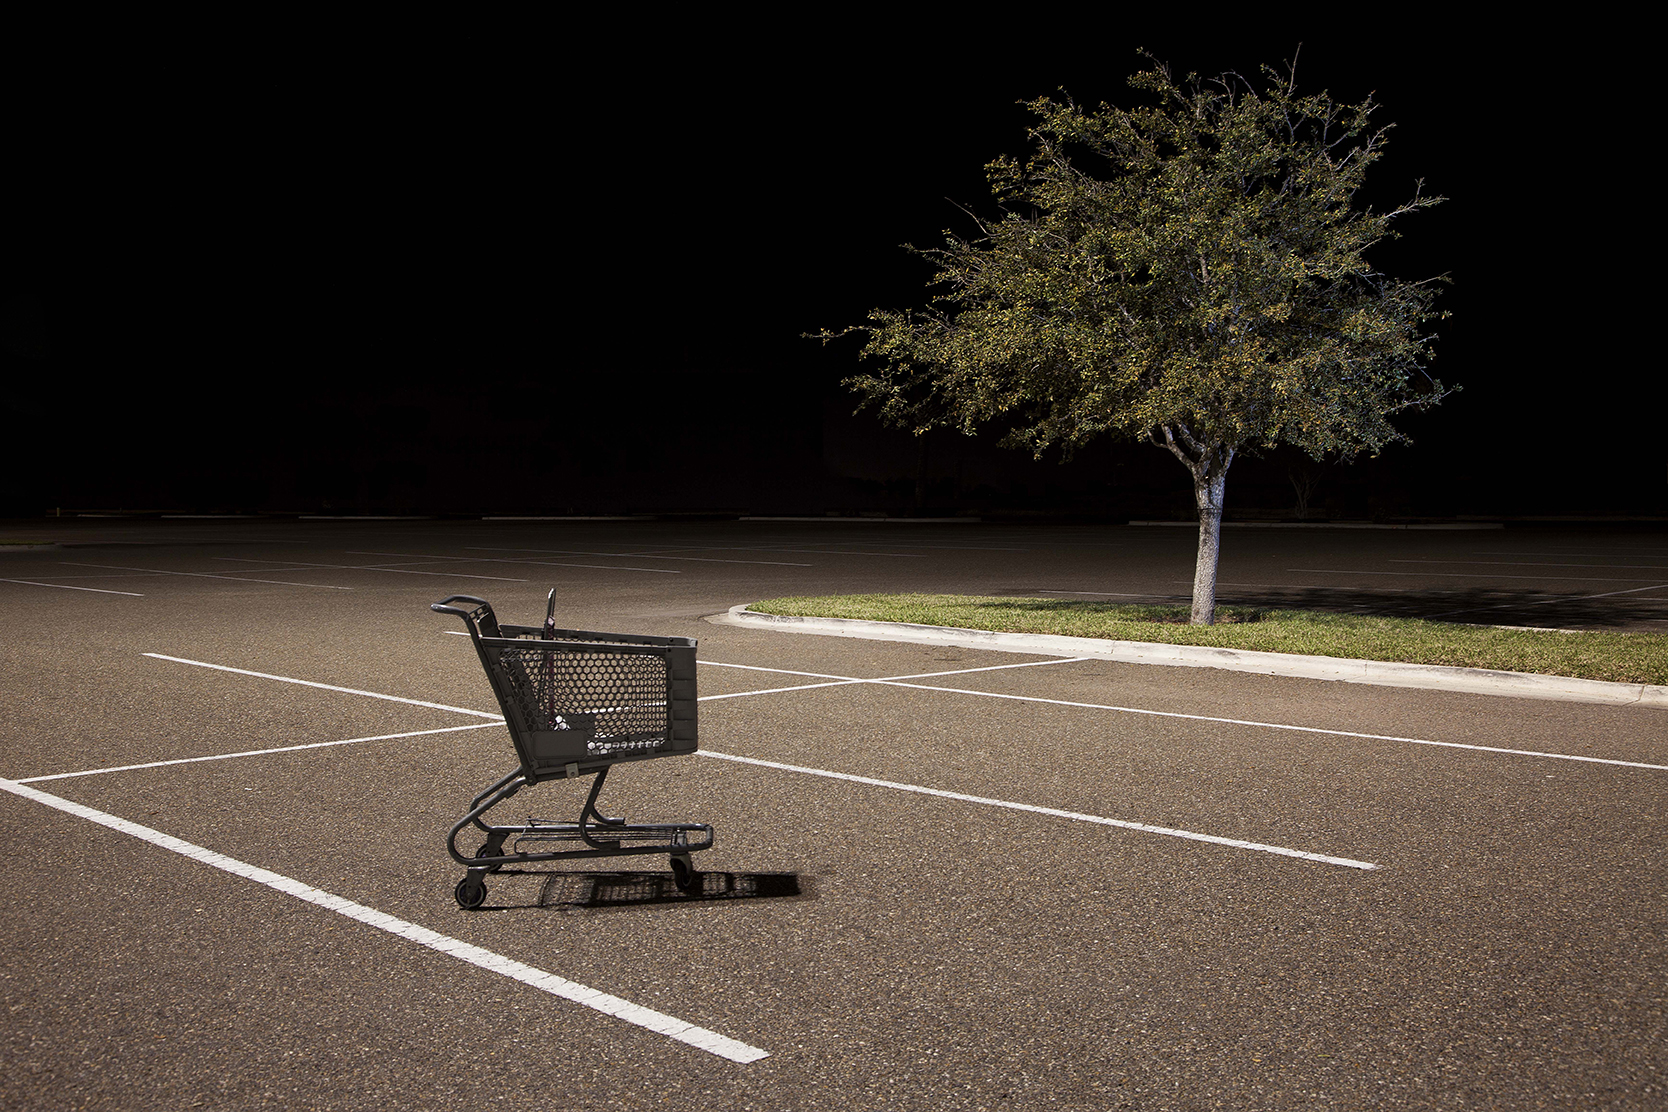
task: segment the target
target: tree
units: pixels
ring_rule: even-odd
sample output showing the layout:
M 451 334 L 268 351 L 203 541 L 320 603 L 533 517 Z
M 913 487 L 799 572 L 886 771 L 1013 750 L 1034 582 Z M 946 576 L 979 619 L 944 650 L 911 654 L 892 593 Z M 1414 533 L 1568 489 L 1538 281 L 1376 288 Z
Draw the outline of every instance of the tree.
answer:
M 921 433 L 938 424 L 972 433 L 991 422 L 1008 425 L 1007 443 L 1042 452 L 1058 443 L 1066 453 L 1104 433 L 1142 438 L 1168 450 L 1191 472 L 1200 525 L 1191 621 L 1212 623 L 1226 475 L 1236 455 L 1288 442 L 1317 458 L 1349 458 L 1406 438 L 1389 423 L 1393 413 L 1434 405 L 1446 392 L 1427 372 L 1437 282 L 1400 281 L 1373 270 L 1363 253 L 1393 235 L 1392 221 L 1444 199 L 1421 195 L 1381 213 L 1355 203 L 1367 169 L 1382 155 L 1390 126 L 1369 128 L 1373 99 L 1351 106 L 1295 91 L 1295 57 L 1285 77 L 1265 66 L 1261 91 L 1236 73 L 1179 84 L 1149 55 L 1150 67 L 1128 82 L 1154 102 L 1130 111 L 1104 105 L 1094 112 L 1043 97 L 1026 105 L 1038 116 L 1030 160 L 999 159 L 987 167 L 1001 217 L 977 221 L 979 235 L 924 252 L 937 266 L 930 308 L 910 314 L 876 309 L 865 324 L 818 337 L 867 334 L 862 356 L 883 366 L 845 381 L 887 420 Z

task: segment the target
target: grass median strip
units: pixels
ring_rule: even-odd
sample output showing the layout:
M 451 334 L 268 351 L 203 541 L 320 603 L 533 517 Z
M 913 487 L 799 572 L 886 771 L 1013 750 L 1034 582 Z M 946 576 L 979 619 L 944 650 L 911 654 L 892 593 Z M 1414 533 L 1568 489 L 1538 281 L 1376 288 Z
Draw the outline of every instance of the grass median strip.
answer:
M 899 594 L 776 598 L 754 603 L 747 610 L 766 614 L 885 621 L 1002 632 L 1035 633 L 1406 663 L 1492 669 L 1629 683 L 1668 684 L 1668 634 L 1544 631 L 1311 611 L 1219 606 L 1216 626 L 1188 626 L 1185 606 L 1132 605 L 1042 598 Z

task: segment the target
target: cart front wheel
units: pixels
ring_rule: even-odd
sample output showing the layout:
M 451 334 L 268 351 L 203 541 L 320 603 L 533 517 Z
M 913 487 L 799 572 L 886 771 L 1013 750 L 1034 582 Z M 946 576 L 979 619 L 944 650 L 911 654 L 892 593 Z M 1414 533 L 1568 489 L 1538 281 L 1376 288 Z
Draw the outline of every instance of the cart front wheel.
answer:
M 681 891 L 686 892 L 699 887 L 700 876 L 695 870 L 689 856 L 673 856 L 669 859 L 675 885 Z
M 483 882 L 471 876 L 466 876 L 455 888 L 455 899 L 461 909 L 468 910 L 474 910 L 479 908 L 484 904 L 486 896 L 486 888 Z

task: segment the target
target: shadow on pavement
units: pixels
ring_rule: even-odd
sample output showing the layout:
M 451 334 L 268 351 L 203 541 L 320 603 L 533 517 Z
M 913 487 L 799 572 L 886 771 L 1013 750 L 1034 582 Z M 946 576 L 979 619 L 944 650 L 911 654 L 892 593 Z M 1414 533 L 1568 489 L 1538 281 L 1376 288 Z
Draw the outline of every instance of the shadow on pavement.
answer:
M 570 913 L 669 904 L 685 905 L 765 899 L 796 899 L 813 898 L 808 885 L 795 873 L 739 873 L 716 871 L 699 873 L 700 887 L 685 893 L 677 888 L 670 871 L 581 871 L 553 872 L 505 869 L 489 877 L 490 902 L 482 911 L 542 907 Z
M 1645 596 L 1653 588 L 1643 583 L 1641 591 L 1605 593 L 1600 595 L 1560 594 L 1492 588 L 1443 590 L 1352 588 L 1249 588 L 1226 586 L 1219 592 L 1218 604 L 1316 610 L 1393 617 L 1432 619 L 1466 624 L 1527 626 L 1582 630 L 1668 632 L 1668 598 Z

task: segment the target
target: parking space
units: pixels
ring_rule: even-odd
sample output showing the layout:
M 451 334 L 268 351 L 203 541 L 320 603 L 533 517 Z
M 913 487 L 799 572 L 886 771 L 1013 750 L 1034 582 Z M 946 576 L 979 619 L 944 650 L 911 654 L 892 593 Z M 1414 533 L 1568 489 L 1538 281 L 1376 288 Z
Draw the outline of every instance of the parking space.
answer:
M 8 1107 L 553 1107 L 914 1108 L 1655 1107 L 1664 1081 L 1662 806 L 1668 798 L 1668 716 L 1657 710 L 1520 700 L 756 631 L 701 620 L 752 597 L 890 589 L 1036 593 L 1047 587 L 1156 595 L 1184 576 L 1157 530 L 1006 530 L 966 525 L 879 534 L 887 526 L 415 524 L 127 535 L 150 544 L 8 555 L 0 602 L 7 625 L 0 823 L 9 839 L 3 1100 Z M 535 621 L 554 585 L 565 625 L 700 638 L 701 756 L 623 767 L 609 782 L 603 809 L 650 822 L 698 818 L 718 827 L 699 894 L 677 893 L 662 858 L 632 858 L 494 876 L 482 912 L 456 908 L 444 832 L 514 759 L 472 649 L 427 603 L 456 591 L 489 597 L 507 620 Z M 560 782 L 518 796 L 514 807 L 565 820 L 581 799 Z M 1418 538 L 1459 560 L 1479 542 Z

